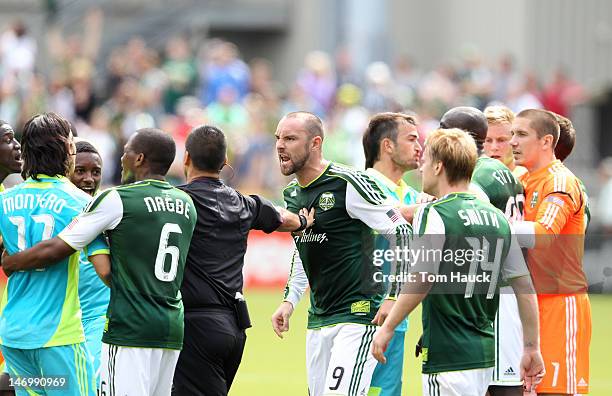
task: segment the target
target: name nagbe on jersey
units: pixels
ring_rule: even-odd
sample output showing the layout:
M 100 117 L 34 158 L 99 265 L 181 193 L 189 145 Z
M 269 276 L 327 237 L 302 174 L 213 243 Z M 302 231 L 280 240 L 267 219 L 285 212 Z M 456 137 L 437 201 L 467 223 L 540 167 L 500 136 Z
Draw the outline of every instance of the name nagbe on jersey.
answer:
M 176 198 L 167 197 L 163 198 L 159 196 L 152 197 L 148 196 L 144 198 L 144 202 L 147 208 L 148 212 L 157 212 L 161 211 L 172 212 L 183 215 L 189 220 L 189 215 L 190 207 L 183 200 Z
M 26 209 L 31 210 L 38 208 L 48 209 L 59 214 L 67 204 L 66 200 L 52 193 L 47 193 L 45 194 L 36 195 L 30 194 L 16 194 L 13 196 L 8 196 L 3 199 L 3 209 L 5 215 L 16 210 Z

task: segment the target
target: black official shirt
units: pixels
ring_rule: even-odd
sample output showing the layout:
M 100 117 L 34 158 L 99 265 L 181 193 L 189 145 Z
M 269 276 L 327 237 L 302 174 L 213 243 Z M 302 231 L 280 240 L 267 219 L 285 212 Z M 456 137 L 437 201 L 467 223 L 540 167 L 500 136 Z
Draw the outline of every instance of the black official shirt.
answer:
M 246 251 L 248 234 L 251 229 L 262 230 L 268 234 L 277 229 L 282 223 L 281 215 L 268 200 L 255 195 L 245 196 L 225 184 L 219 179 L 207 177 L 200 177 L 187 184 L 178 187 L 191 196 L 197 212 L 197 221 L 188 253 L 181 292 L 185 309 L 192 309 L 223 306 L 233 308 L 235 293 L 242 292 L 244 256 Z

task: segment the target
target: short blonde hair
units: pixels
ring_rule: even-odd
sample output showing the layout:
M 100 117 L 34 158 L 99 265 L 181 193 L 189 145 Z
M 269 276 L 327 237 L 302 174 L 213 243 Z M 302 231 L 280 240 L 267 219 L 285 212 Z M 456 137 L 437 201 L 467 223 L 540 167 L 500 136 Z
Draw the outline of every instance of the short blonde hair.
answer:
M 495 105 L 493 106 L 489 106 L 485 108 L 484 113 L 487 119 L 488 125 L 496 125 L 506 123 L 511 123 L 515 120 L 515 116 L 511 109 L 505 106 L 501 105 Z
M 438 129 L 430 133 L 427 138 L 425 144 L 425 150 L 428 150 L 429 156 L 433 162 L 442 162 L 444 166 L 448 182 L 452 184 L 463 181 L 470 180 L 478 158 L 477 146 L 474 139 L 469 134 L 462 130 L 456 128 L 452 129 Z

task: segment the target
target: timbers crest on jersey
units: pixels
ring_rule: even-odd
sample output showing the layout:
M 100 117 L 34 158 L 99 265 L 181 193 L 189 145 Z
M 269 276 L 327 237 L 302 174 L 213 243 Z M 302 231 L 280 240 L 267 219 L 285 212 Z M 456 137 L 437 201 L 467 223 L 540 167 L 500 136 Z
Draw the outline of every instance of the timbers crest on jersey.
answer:
M 333 193 L 331 192 L 325 192 L 320 196 L 319 201 L 319 207 L 324 211 L 326 211 L 330 209 L 334 206 L 335 202 L 335 198 Z

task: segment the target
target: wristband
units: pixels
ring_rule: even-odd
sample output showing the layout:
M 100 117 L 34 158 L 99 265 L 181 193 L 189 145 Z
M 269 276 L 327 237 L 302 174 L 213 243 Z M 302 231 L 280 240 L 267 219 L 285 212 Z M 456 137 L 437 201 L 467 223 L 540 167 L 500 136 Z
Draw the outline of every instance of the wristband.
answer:
M 304 215 L 300 214 L 298 214 L 298 215 L 300 222 L 300 226 L 295 230 L 292 232 L 299 232 L 303 230 L 307 227 L 307 219 Z

